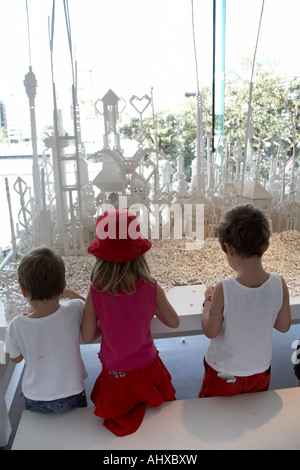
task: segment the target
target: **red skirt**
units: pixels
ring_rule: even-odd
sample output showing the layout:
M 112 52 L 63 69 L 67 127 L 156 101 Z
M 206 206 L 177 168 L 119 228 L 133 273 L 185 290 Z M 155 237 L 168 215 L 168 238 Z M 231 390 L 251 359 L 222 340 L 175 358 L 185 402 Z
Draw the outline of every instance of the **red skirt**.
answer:
M 139 427 L 143 420 L 146 408 L 146 406 L 153 407 L 158 407 L 165 401 L 176 400 L 175 394 L 175 390 L 171 382 L 171 376 L 158 355 L 156 360 L 148 366 L 142 369 L 127 372 L 116 372 L 103 369 L 96 381 L 91 394 L 91 399 L 95 405 L 94 414 L 104 419 L 103 425 L 117 436 L 124 436 L 135 432 Z

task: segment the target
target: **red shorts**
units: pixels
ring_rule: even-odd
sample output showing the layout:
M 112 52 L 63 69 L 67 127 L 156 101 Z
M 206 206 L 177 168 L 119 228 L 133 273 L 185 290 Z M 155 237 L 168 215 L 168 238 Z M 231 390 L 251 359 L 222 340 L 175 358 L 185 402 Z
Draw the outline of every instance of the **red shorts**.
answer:
M 235 376 L 236 381 L 233 383 L 229 383 L 218 376 L 218 371 L 214 370 L 204 359 L 204 363 L 205 371 L 201 389 L 198 398 L 220 396 L 232 396 L 244 393 L 250 393 L 268 390 L 270 382 L 270 368 L 264 372 L 248 376 Z
M 158 407 L 165 401 L 175 400 L 175 390 L 171 382 L 171 377 L 168 371 L 159 357 L 153 363 L 142 369 L 127 372 L 116 372 L 103 369 L 96 381 L 90 397 L 95 405 L 94 414 L 104 419 L 103 425 L 117 436 L 124 436 L 135 432 L 139 427 L 143 420 L 146 408 L 146 406 L 153 407 Z

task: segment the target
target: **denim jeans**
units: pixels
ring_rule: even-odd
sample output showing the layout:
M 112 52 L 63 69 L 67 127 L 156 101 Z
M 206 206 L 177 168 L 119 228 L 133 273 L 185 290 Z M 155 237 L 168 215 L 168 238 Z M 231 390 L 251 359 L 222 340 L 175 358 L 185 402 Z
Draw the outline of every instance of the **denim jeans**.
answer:
M 50 401 L 38 401 L 29 399 L 24 396 L 25 400 L 25 409 L 35 412 L 44 413 L 62 413 L 80 407 L 87 407 L 87 401 L 85 391 L 82 392 L 75 395 L 54 400 Z

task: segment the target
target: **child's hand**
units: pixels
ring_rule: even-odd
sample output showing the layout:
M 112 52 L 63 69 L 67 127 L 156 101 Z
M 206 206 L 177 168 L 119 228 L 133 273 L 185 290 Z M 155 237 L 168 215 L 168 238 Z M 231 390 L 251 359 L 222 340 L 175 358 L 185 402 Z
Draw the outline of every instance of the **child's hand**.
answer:
M 205 297 L 212 296 L 214 288 L 214 286 L 207 286 L 206 290 L 204 294 Z
M 82 296 L 72 289 L 66 288 L 65 288 L 63 292 L 60 297 L 60 298 L 75 299 L 79 298 L 83 300 L 85 300 Z
M 63 292 L 60 296 L 60 298 L 66 298 L 70 299 L 74 298 L 74 293 L 76 292 L 71 289 L 67 288 L 65 288 Z

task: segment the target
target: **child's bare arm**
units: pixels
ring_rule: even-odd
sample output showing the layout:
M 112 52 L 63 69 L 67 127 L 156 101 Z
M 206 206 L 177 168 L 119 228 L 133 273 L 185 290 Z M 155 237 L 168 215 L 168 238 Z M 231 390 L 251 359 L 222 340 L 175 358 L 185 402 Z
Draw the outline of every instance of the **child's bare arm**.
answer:
M 13 357 L 15 358 L 10 357 L 10 360 L 15 363 L 19 363 L 23 360 L 23 356 L 22 354 L 17 357 Z
M 84 312 L 83 320 L 81 329 L 82 337 L 85 343 L 91 343 L 101 335 L 101 331 L 98 319 L 92 301 L 90 291 L 87 296 L 85 305 Z
M 72 289 L 66 287 L 60 297 L 60 298 L 75 299 L 79 298 L 80 299 L 84 301 L 85 301 L 85 297 L 82 296 L 78 293 Z
M 160 321 L 171 328 L 175 328 L 179 326 L 180 321 L 178 316 L 175 310 L 170 303 L 167 298 L 164 291 L 161 286 L 157 285 L 157 306 L 155 314 Z
M 203 313 L 201 319 L 202 328 L 204 333 L 208 338 L 212 339 L 218 335 L 222 326 L 223 319 L 224 299 L 222 282 L 218 282 L 212 292 L 212 299 L 210 302 L 209 300 L 205 302 Z
M 275 329 L 283 333 L 288 331 L 290 327 L 291 323 L 291 313 L 289 299 L 289 293 L 288 288 L 285 281 L 282 276 L 283 294 L 283 301 L 282 306 L 277 316 L 274 326 Z

